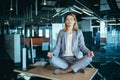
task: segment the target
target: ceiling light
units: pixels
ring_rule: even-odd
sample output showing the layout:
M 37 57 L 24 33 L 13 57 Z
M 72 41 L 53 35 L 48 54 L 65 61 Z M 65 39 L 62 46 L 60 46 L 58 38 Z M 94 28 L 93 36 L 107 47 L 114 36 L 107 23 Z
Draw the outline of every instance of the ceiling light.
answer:
M 56 14 L 51 17 L 54 17 L 58 15 L 60 14 L 58 13 L 56 13 Z
M 88 12 L 93 14 L 93 12 L 86 9 L 82 9 L 83 11 Z
M 108 23 L 108 25 L 120 25 L 120 23 Z
M 72 8 L 71 9 L 71 10 L 79 14 L 83 14 L 82 13 Z
M 10 11 L 14 10 L 13 9 L 13 0 L 11 0 L 10 7 Z
M 43 5 L 46 5 L 46 0 L 44 0 Z
M 93 15 L 85 11 L 82 12 L 90 16 L 91 16 Z
M 73 7 L 81 11 L 82 11 L 82 9 L 75 5 L 73 5 Z
M 86 9 L 79 8 L 78 6 L 74 5 L 72 6 L 77 9 L 90 16 L 92 16 L 91 12 L 92 13 L 94 13 Z
M 10 11 L 13 11 L 13 8 L 10 8 Z
M 98 4 L 94 4 L 95 7 L 96 5 L 96 7 L 100 5 Z
M 70 11 L 68 10 L 66 11 L 59 15 L 61 15 L 61 16 L 67 13 L 68 12 Z

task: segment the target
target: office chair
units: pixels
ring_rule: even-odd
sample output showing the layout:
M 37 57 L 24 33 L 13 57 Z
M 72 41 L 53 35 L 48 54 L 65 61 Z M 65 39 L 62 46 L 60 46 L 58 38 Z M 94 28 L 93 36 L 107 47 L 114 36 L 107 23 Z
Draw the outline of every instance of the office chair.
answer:
M 50 50 L 49 42 L 42 42 L 42 55 L 44 56 L 41 56 L 47 60 L 48 56 L 47 58 L 47 52 L 51 51 Z
M 49 42 L 42 42 L 41 46 L 42 47 L 38 48 L 42 50 L 39 50 L 39 54 L 37 60 L 36 58 L 35 62 L 36 60 L 35 65 L 42 65 L 42 67 L 44 63 L 49 63 L 47 55 L 47 51 L 48 53 L 50 51 Z M 37 52 L 37 54 L 38 54 L 38 53 Z

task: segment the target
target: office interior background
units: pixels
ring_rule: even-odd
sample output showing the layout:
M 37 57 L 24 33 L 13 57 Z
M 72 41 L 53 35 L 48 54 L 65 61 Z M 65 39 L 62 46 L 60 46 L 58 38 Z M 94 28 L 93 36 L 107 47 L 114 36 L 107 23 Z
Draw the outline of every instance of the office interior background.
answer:
M 85 40 L 85 43 L 88 48 L 94 52 L 94 55 L 92 64 L 94 67 L 99 69 L 99 71 L 104 78 L 104 79 L 97 75 L 94 78 L 94 80 L 120 80 L 120 0 L 0 0 L 0 52 L 0 80 L 14 80 L 14 76 L 13 69 L 14 69 L 21 66 L 22 53 L 22 49 L 25 48 L 27 49 L 27 64 L 32 63 L 31 54 L 32 52 L 32 59 L 33 57 L 35 62 L 36 61 L 42 58 L 47 59 L 46 55 L 48 51 L 51 51 L 56 43 L 57 37 L 59 30 L 63 28 L 64 26 L 64 17 L 66 13 L 71 12 L 75 14 L 77 18 L 79 27 L 79 29 L 82 29 Z

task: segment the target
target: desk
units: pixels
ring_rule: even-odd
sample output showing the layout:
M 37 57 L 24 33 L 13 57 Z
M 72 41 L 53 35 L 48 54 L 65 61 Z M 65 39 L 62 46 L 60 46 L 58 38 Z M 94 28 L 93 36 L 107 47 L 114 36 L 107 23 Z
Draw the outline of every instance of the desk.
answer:
M 30 38 L 24 38 L 26 39 L 22 38 L 21 37 L 21 41 L 27 46 L 30 46 L 30 39 L 32 39 L 32 45 L 34 46 L 35 45 L 39 46 L 43 43 L 41 42 L 49 42 L 50 39 L 49 38 L 37 37 L 34 37 Z
M 78 72 L 74 74 L 75 73 L 70 73 L 58 75 L 54 75 L 53 72 L 54 71 L 53 68 L 49 67 L 44 68 L 39 66 L 37 67 L 36 67 L 30 70 L 26 71 L 18 70 L 19 69 L 14 69 L 14 72 L 28 74 L 26 75 L 32 76 L 45 78 L 55 80 L 91 80 L 95 75 L 98 71 L 98 69 L 92 68 L 85 68 L 85 73 L 82 73 Z
M 48 46 L 49 48 L 49 43 L 50 39 L 49 38 L 39 37 L 31 37 L 33 38 L 28 37 L 26 38 L 21 38 L 21 42 L 24 43 L 27 49 L 27 54 L 29 49 L 30 51 L 30 56 L 33 64 L 34 62 L 33 51 L 33 47 L 39 47 L 39 46 L 43 47 L 42 44 L 46 42 L 48 42 Z M 40 48 L 38 52 L 37 51 L 36 54 L 37 56 L 37 53 L 40 53 L 40 51 L 42 51 Z

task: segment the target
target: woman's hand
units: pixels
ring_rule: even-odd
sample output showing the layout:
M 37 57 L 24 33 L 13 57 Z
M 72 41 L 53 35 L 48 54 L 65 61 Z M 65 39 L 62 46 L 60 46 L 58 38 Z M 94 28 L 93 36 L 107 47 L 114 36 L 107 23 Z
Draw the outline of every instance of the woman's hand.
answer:
M 49 52 L 48 52 L 47 56 L 50 58 L 54 57 L 53 56 L 53 53 Z
M 86 54 L 88 54 L 88 57 L 93 57 L 94 55 L 93 51 L 90 51 Z

